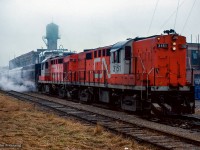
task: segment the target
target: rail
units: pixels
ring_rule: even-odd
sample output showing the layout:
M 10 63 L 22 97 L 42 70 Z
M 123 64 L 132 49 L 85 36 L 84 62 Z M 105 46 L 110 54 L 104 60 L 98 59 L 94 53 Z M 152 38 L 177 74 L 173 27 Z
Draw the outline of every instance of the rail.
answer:
M 26 94 L 13 91 L 10 91 L 9 94 L 20 99 L 21 99 L 32 102 L 55 111 L 58 112 L 63 115 L 72 116 L 77 118 L 88 122 L 92 124 L 99 124 L 105 128 L 118 134 L 124 135 L 124 136 L 132 138 L 136 140 L 151 144 L 158 147 L 158 148 L 165 149 L 183 149 L 187 148 L 192 149 L 199 149 L 200 141 L 196 140 L 189 139 L 188 137 L 182 137 L 173 135 L 169 133 L 153 130 L 152 128 L 144 127 L 144 125 L 140 124 L 141 125 L 131 123 L 126 121 L 124 121 L 119 117 L 120 116 L 115 114 L 112 118 L 110 113 L 109 115 L 108 113 L 104 115 L 100 114 L 102 112 L 95 112 L 96 109 L 92 110 L 83 110 L 84 106 L 77 107 L 79 106 L 76 105 L 83 105 L 81 104 L 77 104 L 73 105 L 69 103 L 62 104 L 54 101 L 52 101 L 42 98 Z

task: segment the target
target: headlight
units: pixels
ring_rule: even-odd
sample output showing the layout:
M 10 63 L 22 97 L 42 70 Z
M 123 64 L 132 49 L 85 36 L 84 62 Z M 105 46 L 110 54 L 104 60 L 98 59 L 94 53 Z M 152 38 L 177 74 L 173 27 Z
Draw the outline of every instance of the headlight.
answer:
M 176 46 L 176 42 L 171 43 L 174 45 L 172 46 Z
M 176 47 L 172 47 L 172 50 L 175 51 L 176 49 Z

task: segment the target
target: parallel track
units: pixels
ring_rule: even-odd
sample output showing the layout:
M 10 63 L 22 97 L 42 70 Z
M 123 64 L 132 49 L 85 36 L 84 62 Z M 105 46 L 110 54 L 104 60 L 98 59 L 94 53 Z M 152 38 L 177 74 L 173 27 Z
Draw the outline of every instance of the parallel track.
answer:
M 49 100 L 26 94 L 13 91 L 9 91 L 8 94 L 20 99 L 32 102 L 44 107 L 46 107 L 59 113 L 62 115 L 67 116 L 72 116 L 85 121 L 89 122 L 93 124 L 98 124 L 109 130 L 128 137 L 132 138 L 141 142 L 143 142 L 151 144 L 159 148 L 164 149 L 200 149 L 200 142 L 190 139 L 164 133 L 152 130 L 152 128 L 148 128 L 120 120 L 121 119 L 112 118 L 107 116 L 92 112 L 83 110 L 68 106 L 58 103 L 50 101 Z

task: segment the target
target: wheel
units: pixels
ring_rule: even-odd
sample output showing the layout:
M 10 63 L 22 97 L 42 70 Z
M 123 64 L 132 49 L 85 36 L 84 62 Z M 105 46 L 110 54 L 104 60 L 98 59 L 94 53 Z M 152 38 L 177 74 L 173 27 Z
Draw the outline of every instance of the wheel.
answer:
M 58 94 L 60 98 L 65 98 L 67 96 L 66 91 L 63 87 L 62 87 L 58 89 Z
M 81 90 L 79 94 L 80 102 L 84 102 L 88 103 L 92 101 L 92 96 L 88 89 L 83 89 L 85 90 Z

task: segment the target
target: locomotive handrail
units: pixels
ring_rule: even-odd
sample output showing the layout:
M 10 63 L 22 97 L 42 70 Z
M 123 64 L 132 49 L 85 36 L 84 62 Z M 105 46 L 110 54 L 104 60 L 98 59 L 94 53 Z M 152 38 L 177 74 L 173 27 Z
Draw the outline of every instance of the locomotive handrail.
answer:
M 139 56 L 143 69 L 145 72 L 146 69 L 144 65 L 141 57 Z
M 142 65 L 143 70 L 142 75 L 142 79 L 141 86 L 142 88 L 143 87 L 143 76 L 146 71 L 146 69 L 140 56 L 137 58 L 139 58 Z M 143 97 L 142 96 L 142 89 L 141 87 L 141 101 Z
M 104 84 L 108 83 L 107 82 L 106 77 L 106 70 L 103 70 L 104 76 Z
M 191 65 L 191 61 L 190 57 L 186 57 L 186 59 L 188 59 L 189 70 L 193 69 L 192 68 Z
M 95 71 L 93 69 L 93 82 L 95 86 Z
M 72 82 L 72 71 L 70 71 L 71 76 L 70 80 L 71 78 L 71 84 Z
M 192 68 L 191 75 L 191 84 L 194 85 L 194 76 L 193 78 L 194 74 L 194 68 Z
M 90 86 L 90 69 L 88 72 L 88 80 Z
M 149 95 L 148 90 L 148 85 L 149 87 L 148 81 L 148 77 L 150 73 L 154 70 L 154 66 L 153 68 L 151 68 L 149 72 L 147 74 L 147 101 L 148 99 L 148 93 Z

